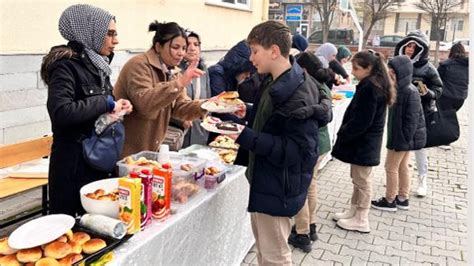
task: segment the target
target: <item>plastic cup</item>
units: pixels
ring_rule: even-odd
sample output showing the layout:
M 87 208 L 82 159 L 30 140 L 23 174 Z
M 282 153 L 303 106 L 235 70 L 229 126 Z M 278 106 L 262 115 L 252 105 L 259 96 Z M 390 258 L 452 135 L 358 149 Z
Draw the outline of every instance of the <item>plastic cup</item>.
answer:
M 204 186 L 206 190 L 211 191 L 215 190 L 217 186 L 217 176 L 207 175 L 206 174 L 204 182 Z

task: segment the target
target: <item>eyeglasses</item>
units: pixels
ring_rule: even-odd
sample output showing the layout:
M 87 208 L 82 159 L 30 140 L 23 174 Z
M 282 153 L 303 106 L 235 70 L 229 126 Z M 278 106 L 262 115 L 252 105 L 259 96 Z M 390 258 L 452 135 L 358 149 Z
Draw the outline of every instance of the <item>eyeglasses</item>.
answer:
M 118 36 L 116 35 L 118 35 L 116 30 L 108 30 L 106 34 L 108 37 L 112 37 L 113 38 Z

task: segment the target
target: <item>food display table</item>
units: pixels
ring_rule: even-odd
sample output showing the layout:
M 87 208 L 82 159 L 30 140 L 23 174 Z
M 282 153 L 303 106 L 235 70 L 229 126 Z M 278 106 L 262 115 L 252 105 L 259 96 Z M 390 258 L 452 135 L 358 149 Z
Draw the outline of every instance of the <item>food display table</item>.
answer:
M 221 265 L 239 265 L 254 243 L 254 238 L 251 230 L 249 214 L 246 209 L 248 203 L 249 185 L 245 175 L 245 168 L 240 166 L 232 166 L 223 182 L 219 184 L 215 191 L 209 192 L 203 189 L 186 204 L 182 205 L 178 204 L 173 205 L 178 209 L 176 213 L 163 222 L 154 221 L 126 242 L 114 250 L 114 259 L 109 265 Z

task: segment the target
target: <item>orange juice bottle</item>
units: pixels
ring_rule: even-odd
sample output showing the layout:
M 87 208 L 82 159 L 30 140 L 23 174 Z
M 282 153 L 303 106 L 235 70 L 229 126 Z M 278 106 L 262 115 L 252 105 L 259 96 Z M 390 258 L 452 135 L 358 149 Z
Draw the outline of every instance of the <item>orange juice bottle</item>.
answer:
M 127 234 L 134 234 L 140 230 L 141 219 L 140 206 L 141 180 L 138 178 L 123 177 L 119 179 L 119 219 L 127 225 Z
M 163 164 L 161 168 L 153 168 L 152 195 L 152 215 L 154 219 L 164 220 L 170 214 L 171 194 L 171 182 L 172 172 L 171 168 L 169 164 Z

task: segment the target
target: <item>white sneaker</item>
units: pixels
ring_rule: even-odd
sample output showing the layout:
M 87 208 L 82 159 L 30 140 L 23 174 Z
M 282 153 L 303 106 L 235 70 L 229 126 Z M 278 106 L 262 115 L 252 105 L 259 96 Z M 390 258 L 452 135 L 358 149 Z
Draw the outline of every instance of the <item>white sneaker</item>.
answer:
M 416 192 L 418 197 L 422 197 L 426 196 L 427 192 L 427 176 L 425 175 L 421 175 L 417 177 L 419 182 L 417 192 Z

